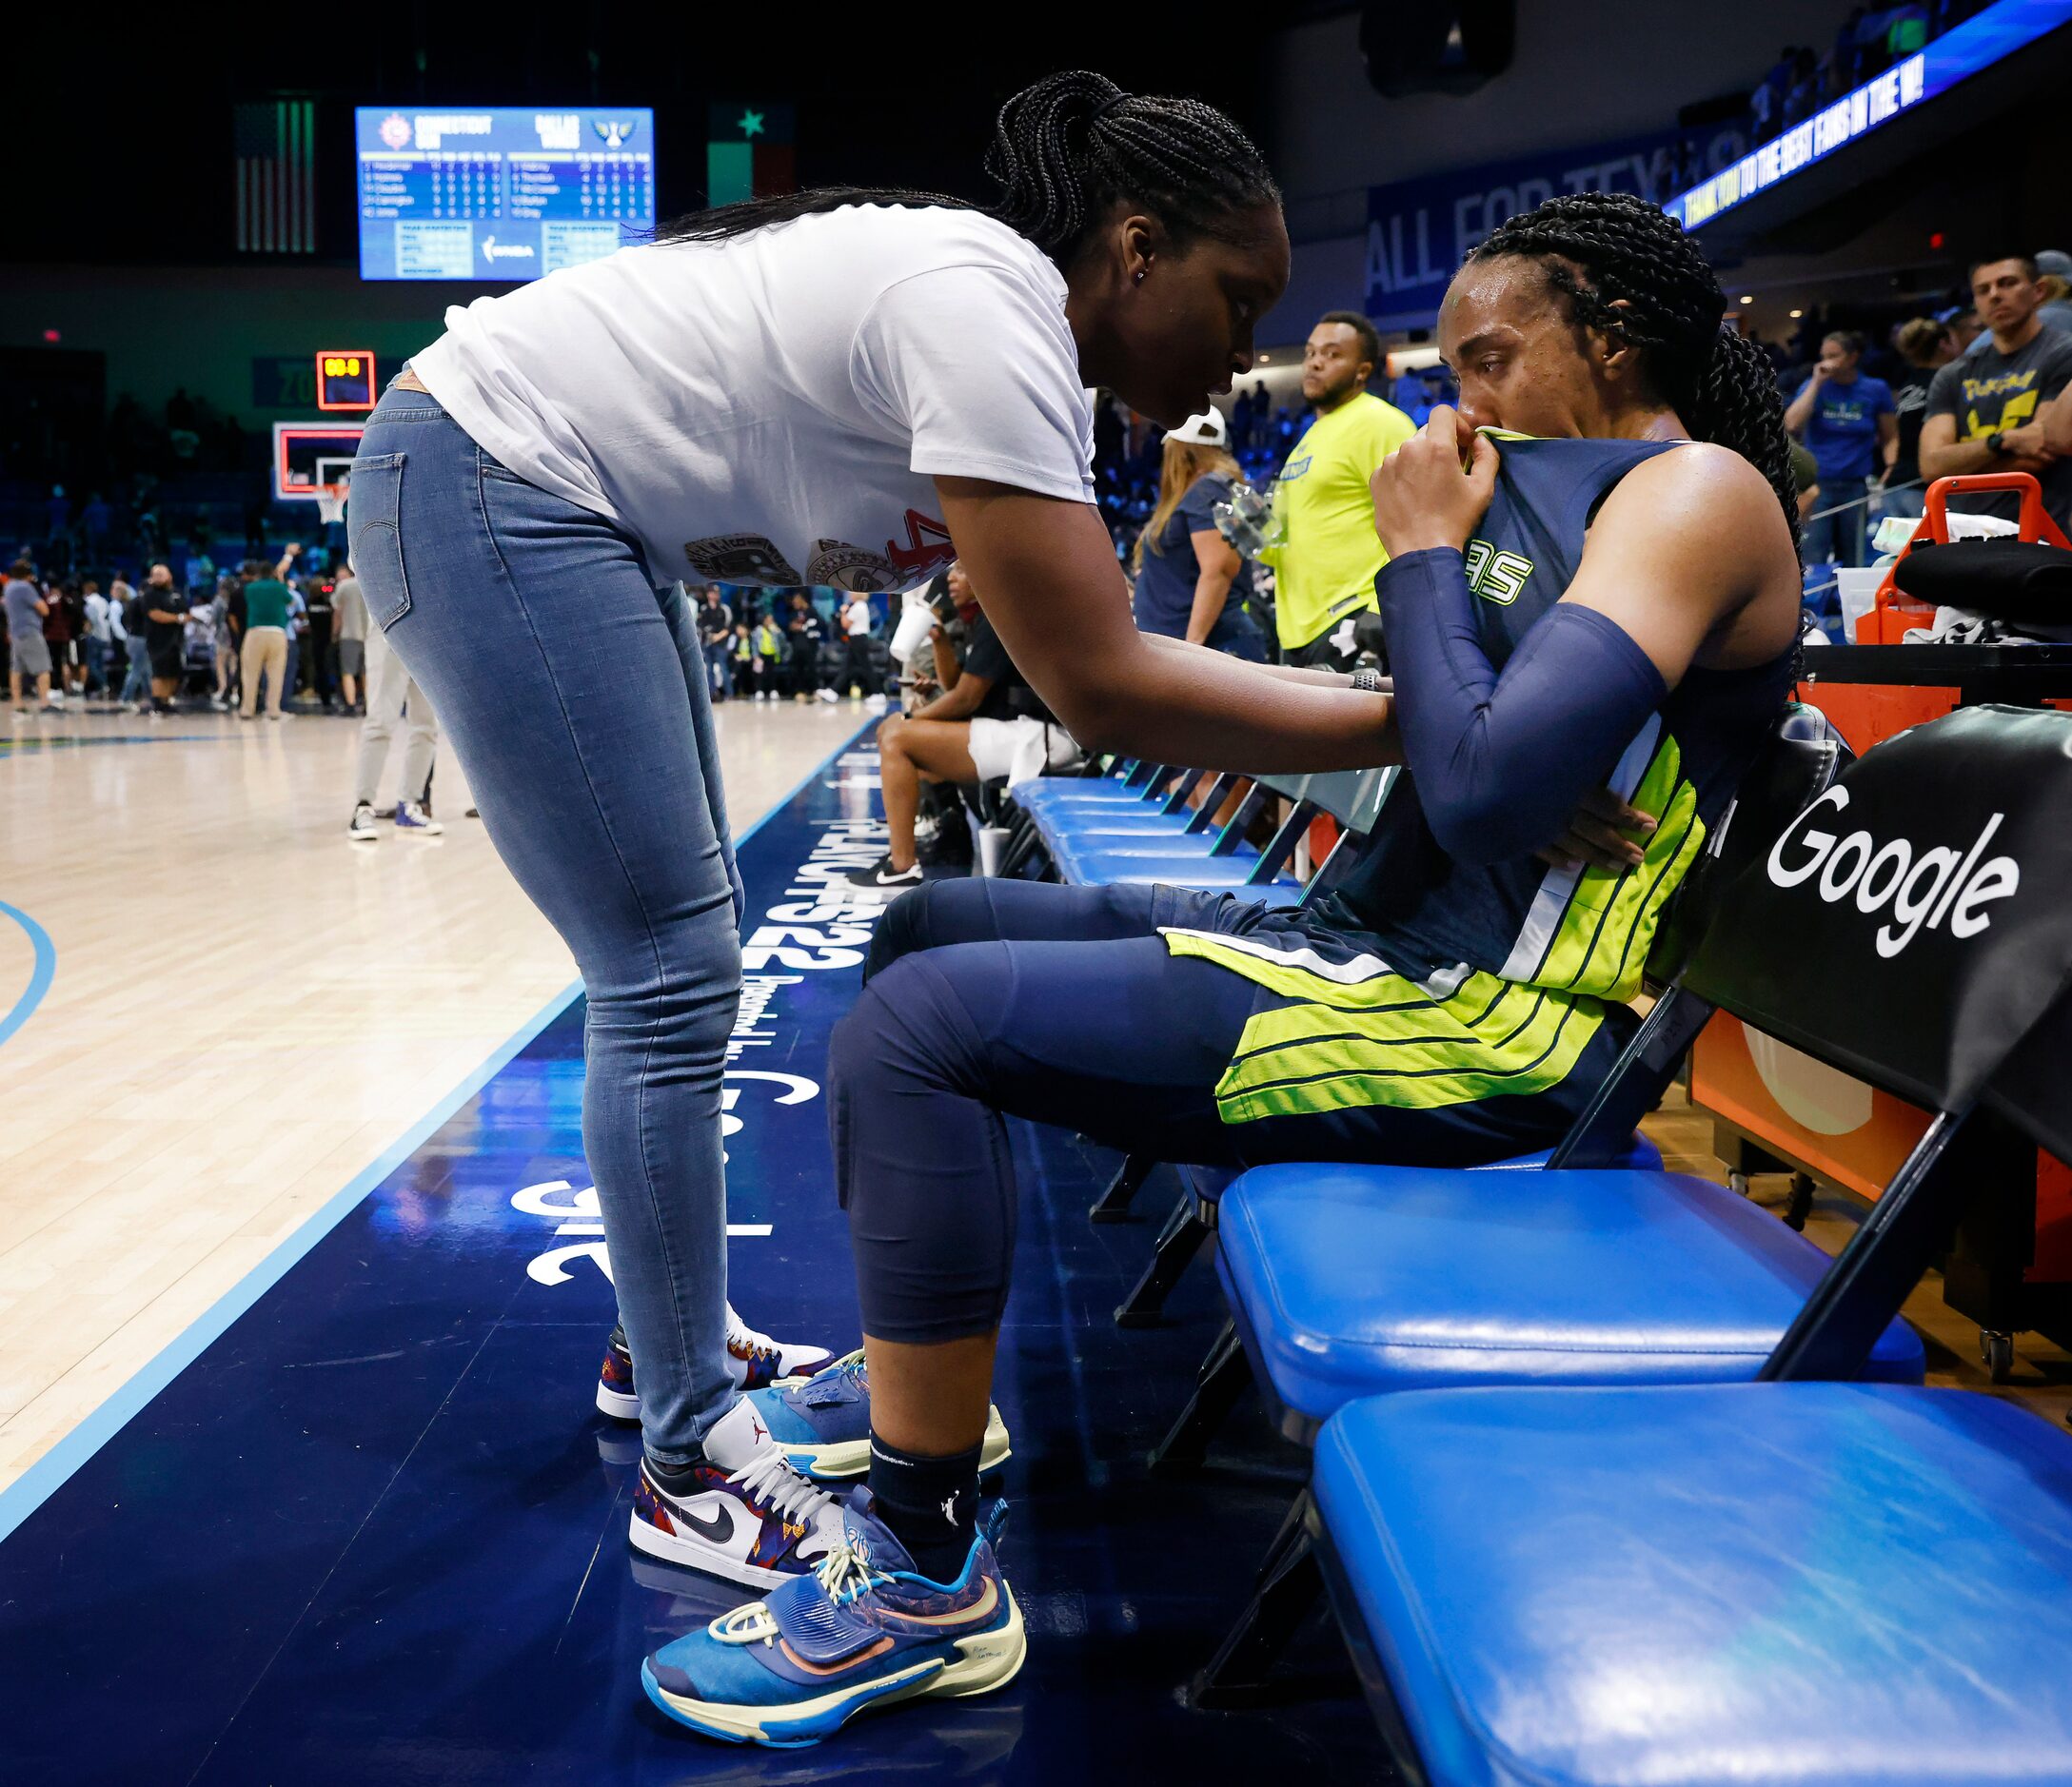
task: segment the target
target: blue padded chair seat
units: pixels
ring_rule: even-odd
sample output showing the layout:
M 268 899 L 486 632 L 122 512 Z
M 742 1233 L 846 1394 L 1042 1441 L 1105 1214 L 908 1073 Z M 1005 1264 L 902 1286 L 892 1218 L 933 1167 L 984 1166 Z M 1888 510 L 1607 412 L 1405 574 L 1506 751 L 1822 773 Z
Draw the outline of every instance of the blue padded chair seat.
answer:
M 2072 1439 L 2023 1407 L 1977 1393 L 1864 1384 L 1793 1383 L 1703 1386 L 1449 1390 L 1357 1402 L 1332 1419 L 1317 1441 L 1312 1487 L 1330 1547 L 1329 1581 L 1369 1687 L 1385 1682 L 1435 1787 L 1720 1787 L 1728 1782 L 1820 1787 L 1953 1787 L 2072 1781 Z
M 1192 1194 L 1201 1202 L 1216 1202 L 1245 1169 L 1223 1167 L 1181 1166 L 1174 1169 Z M 1626 1150 L 1611 1162 L 1612 1168 L 1660 1170 L 1664 1160 L 1652 1140 L 1638 1131 L 1630 1137 Z M 1553 1151 L 1549 1149 L 1474 1166 L 1467 1171 L 1535 1171 L 1544 1169 Z
M 1234 1182 L 1220 1202 L 1218 1267 L 1255 1366 L 1298 1435 L 1355 1398 L 1384 1392 L 1476 1384 L 1669 1384 L 1751 1379 L 1830 1263 L 1817 1247 L 1727 1188 L 1675 1172 L 1613 1169 L 1514 1172 L 1345 1165 L 1256 1168 Z M 1921 1340 L 1902 1320 L 1879 1340 L 1867 1376 L 1919 1384 L 1925 1368 Z
M 1117 808 L 1104 802 L 1087 806 L 1059 806 L 1037 811 L 1032 821 L 1055 862 L 1059 854 L 1094 841 L 1128 841 L 1156 840 L 1169 852 L 1207 854 L 1210 839 L 1185 833 L 1190 815 L 1166 815 L 1154 809 Z

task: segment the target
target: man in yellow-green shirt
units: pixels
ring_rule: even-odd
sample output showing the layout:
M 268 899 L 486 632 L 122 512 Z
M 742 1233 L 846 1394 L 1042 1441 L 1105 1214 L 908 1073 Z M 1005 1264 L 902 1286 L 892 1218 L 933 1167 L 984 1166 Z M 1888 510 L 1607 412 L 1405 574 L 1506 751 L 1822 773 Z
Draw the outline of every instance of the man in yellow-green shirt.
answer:
M 1259 555 L 1274 571 L 1276 625 L 1283 662 L 1349 671 L 1358 655 L 1352 635 L 1356 617 L 1376 607 L 1373 581 L 1386 558 L 1375 531 L 1368 481 L 1388 455 L 1417 432 L 1408 415 L 1365 389 L 1382 361 L 1378 335 L 1368 319 L 1354 312 L 1327 313 L 1311 332 L 1305 350 L 1302 391 L 1318 411 L 1317 419 L 1293 450 L 1275 486 L 1275 532 L 1282 538 Z

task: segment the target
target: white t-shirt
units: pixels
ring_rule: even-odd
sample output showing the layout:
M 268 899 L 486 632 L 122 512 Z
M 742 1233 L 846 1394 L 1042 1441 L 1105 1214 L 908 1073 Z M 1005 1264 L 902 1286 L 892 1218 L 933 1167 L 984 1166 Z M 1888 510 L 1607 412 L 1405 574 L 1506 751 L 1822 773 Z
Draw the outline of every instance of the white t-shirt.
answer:
M 109 602 L 107 597 L 96 591 L 84 598 L 89 638 L 101 642 L 110 642 L 112 638 L 109 615 Z
M 856 599 L 845 607 L 842 618 L 845 633 L 852 638 L 868 634 L 871 627 L 871 611 L 867 601 Z
M 537 486 L 617 521 L 641 542 L 654 579 L 878 591 L 915 587 L 955 560 L 931 479 L 936 474 L 981 478 L 1066 501 L 1092 501 L 1092 395 L 1082 387 L 1062 276 L 1038 248 L 1004 226 L 972 211 L 851 206 L 720 242 L 642 245 L 447 312 L 447 334 L 412 361 L 420 380 L 482 448 Z

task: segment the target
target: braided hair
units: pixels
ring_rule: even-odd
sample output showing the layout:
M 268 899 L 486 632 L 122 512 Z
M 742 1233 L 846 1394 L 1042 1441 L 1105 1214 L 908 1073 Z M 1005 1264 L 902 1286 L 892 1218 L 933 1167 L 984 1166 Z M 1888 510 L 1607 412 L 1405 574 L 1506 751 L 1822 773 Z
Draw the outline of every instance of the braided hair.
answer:
M 1139 202 L 1159 219 L 1177 246 L 1202 235 L 1236 239 L 1238 217 L 1258 206 L 1279 204 L 1280 193 L 1260 151 L 1228 116 L 1202 102 L 1184 98 L 1127 94 L 1109 79 L 1091 71 L 1065 71 L 1046 77 L 1010 98 L 1000 109 L 983 166 L 1001 190 L 990 206 L 920 190 L 827 187 L 707 209 L 663 226 L 658 241 L 718 242 L 770 226 L 858 204 L 977 209 L 1016 229 L 1063 267 L 1118 201 Z
M 1622 192 L 1587 192 L 1556 197 L 1504 222 L 1468 256 L 1470 263 L 1515 255 L 1540 262 L 1552 287 L 1568 298 L 1575 321 L 1642 351 L 1648 377 L 1697 439 L 1729 447 L 1757 466 L 1777 495 L 1796 542 L 1799 533 L 1797 494 L 1775 374 L 1759 346 L 1721 321 L 1727 305 L 1716 277 L 1694 240 L 1659 206 Z

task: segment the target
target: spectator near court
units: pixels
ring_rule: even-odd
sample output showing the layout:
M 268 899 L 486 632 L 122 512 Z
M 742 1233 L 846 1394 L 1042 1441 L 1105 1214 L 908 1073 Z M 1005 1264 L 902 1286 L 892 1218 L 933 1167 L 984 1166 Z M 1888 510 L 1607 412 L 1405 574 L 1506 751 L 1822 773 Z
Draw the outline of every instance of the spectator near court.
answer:
M 825 626 L 806 591 L 792 591 L 784 621 L 786 637 L 786 670 L 790 692 L 797 702 L 811 701 L 818 683 L 819 652 L 826 636 Z
M 285 579 L 300 547 L 292 542 L 269 575 L 262 561 L 248 560 L 245 566 L 245 622 L 241 651 L 242 697 L 239 718 L 249 722 L 257 717 L 262 678 L 266 684 L 266 719 L 277 721 L 281 718 L 286 674 L 292 597 Z
M 1886 468 L 1879 507 L 1882 514 L 1915 518 L 1924 513 L 1924 492 L 1919 460 L 1919 448 L 1930 386 L 1937 372 L 1956 357 L 1956 344 L 1946 324 L 1923 316 L 1900 325 L 1894 343 L 1907 368 L 1891 385 L 1897 420 L 1897 436 L 1893 457 Z
M 2036 255 L 2039 286 L 2044 297 L 2038 310 L 2039 318 L 2045 327 L 2072 333 L 2072 256 L 2059 250 L 2042 250 Z
M 887 813 L 889 850 L 877 863 L 849 876 L 858 886 L 899 889 L 922 882 L 914 832 L 921 782 L 969 785 L 1004 780 L 1010 787 L 1077 761 L 1080 750 L 1017 670 L 984 615 L 975 605 L 974 592 L 959 564 L 946 574 L 950 595 L 971 620 L 961 662 L 938 623 L 930 634 L 940 694 L 910 716 L 893 716 L 878 728 L 881 789 Z
M 119 632 L 125 644 L 126 673 L 119 698 L 128 712 L 142 713 L 148 705 L 149 691 L 148 630 L 143 592 L 118 579 Z
M 1839 331 L 1825 336 L 1816 366 L 1786 410 L 1786 426 L 1802 439 L 1818 464 L 1825 501 L 1806 530 L 1803 558 L 1808 565 L 1831 560 L 1845 567 L 1864 563 L 1868 486 L 1874 468 L 1888 464 L 1896 448 L 1898 423 L 1892 391 L 1885 382 L 1859 371 L 1864 344 L 1862 336 Z
M 85 619 L 75 587 L 69 580 L 49 582 L 45 587 L 44 635 L 52 665 L 52 702 L 61 708 L 78 660 L 76 638 Z
M 355 805 L 347 827 L 350 841 L 371 841 L 381 835 L 374 809 L 395 732 L 407 727 L 405 755 L 393 822 L 398 833 L 427 837 L 442 835 L 444 828 L 425 812 L 424 801 L 430 786 L 439 735 L 434 707 L 377 627 L 368 633 L 365 643 L 367 692 L 356 762 Z
M 146 650 L 148 659 L 152 715 L 161 716 L 172 713 L 172 697 L 177 693 L 185 669 L 185 636 L 188 599 L 175 582 L 168 563 L 162 560 L 151 563 L 140 599 Z
M 751 638 L 755 699 L 775 701 L 782 697 L 778 683 L 785 653 L 785 639 L 774 616 L 766 614 L 757 619 Z
M 43 630 L 49 607 L 34 580 L 34 568 L 28 560 L 17 560 L 10 568 L 0 599 L 5 604 L 10 648 L 10 696 L 18 715 L 30 712 L 25 697 L 25 682 L 32 684 L 35 697 L 47 707 L 55 707 L 50 700 L 51 659 Z
M 714 699 L 724 699 L 733 690 L 732 649 L 734 616 L 718 583 L 705 584 L 697 617 L 700 638 Z
M 1920 447 L 1921 469 L 1927 478 L 2023 470 L 2041 479 L 2044 506 L 2061 528 L 2072 523 L 2072 461 L 2057 456 L 2045 440 L 2040 413 L 2072 383 L 2072 336 L 2044 326 L 2038 313 L 2042 302 L 2035 262 L 2025 255 L 2006 255 L 1975 264 L 1970 274 L 1974 304 L 1992 333 L 1986 345 L 1941 368 L 1930 386 Z M 2011 494 L 1959 499 L 1954 507 L 2013 520 L 2020 504 Z
M 1166 436 L 1157 502 L 1135 548 L 1133 613 L 1140 631 L 1201 644 L 1256 663 L 1264 660 L 1263 639 L 1246 606 L 1253 594 L 1252 566 L 1216 529 L 1214 507 L 1227 501 L 1241 471 L 1228 451 L 1224 419 L 1213 409 L 1193 417 Z
M 344 573 L 333 593 L 334 625 L 338 656 L 338 669 L 344 701 L 347 712 L 364 710 L 365 642 L 367 636 L 367 615 L 363 589 L 348 561 L 343 564 Z
M 109 599 L 102 593 L 98 579 L 89 578 L 83 582 L 83 599 L 86 617 L 86 629 L 82 641 L 89 687 L 106 697 L 109 693 L 107 678 L 109 646 L 111 641 Z
M 1366 389 L 1381 360 L 1379 336 L 1364 315 L 1335 310 L 1321 318 L 1306 343 L 1301 389 L 1318 417 L 1290 454 L 1274 489 L 1278 539 L 1260 555 L 1276 574 L 1276 628 L 1283 660 L 1299 665 L 1350 671 L 1357 657 L 1352 621 L 1377 605 L 1372 581 L 1387 559 L 1373 529 L 1369 481 L 1388 455 L 1416 433 L 1408 417 Z
M 846 650 L 845 659 L 839 681 L 840 692 L 868 695 L 881 691 L 873 688 L 873 673 L 866 642 L 871 635 L 873 622 L 868 595 L 858 591 L 848 597 L 839 613 Z

